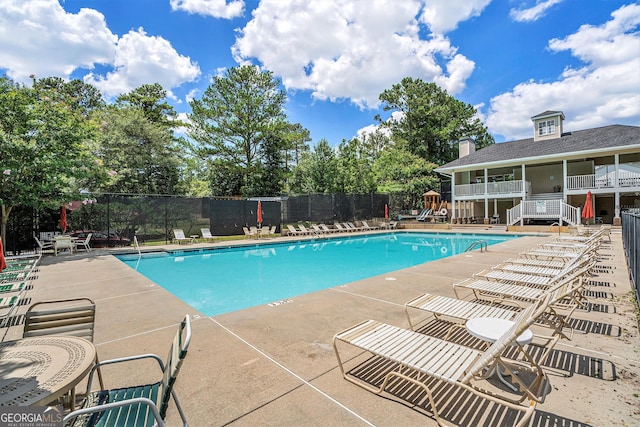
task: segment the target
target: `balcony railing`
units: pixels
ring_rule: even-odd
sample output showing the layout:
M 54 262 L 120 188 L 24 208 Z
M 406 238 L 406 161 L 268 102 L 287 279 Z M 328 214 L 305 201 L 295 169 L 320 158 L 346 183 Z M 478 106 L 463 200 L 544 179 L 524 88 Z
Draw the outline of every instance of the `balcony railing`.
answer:
M 491 182 L 487 183 L 487 195 L 505 194 L 522 193 L 523 184 L 523 180 L 515 180 L 513 181 Z M 485 183 L 474 183 L 472 184 L 463 184 L 455 186 L 455 197 L 470 196 L 479 196 L 485 194 Z
M 606 188 L 613 188 L 615 183 L 615 176 L 612 174 L 597 176 L 593 174 L 584 175 L 567 176 L 567 190 L 582 190 Z M 627 172 L 621 171 L 618 175 L 618 187 L 633 187 L 640 186 L 640 174 L 632 172 Z

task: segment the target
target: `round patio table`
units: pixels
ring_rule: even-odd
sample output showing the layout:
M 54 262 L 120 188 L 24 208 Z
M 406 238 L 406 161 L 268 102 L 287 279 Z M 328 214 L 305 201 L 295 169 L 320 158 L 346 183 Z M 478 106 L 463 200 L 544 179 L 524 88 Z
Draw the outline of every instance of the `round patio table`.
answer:
M 513 321 L 505 319 L 488 317 L 479 317 L 470 319 L 465 324 L 467 331 L 473 336 L 489 343 L 493 343 L 510 329 L 514 325 Z M 516 391 L 517 387 L 505 380 L 498 366 L 495 362 L 489 370 L 486 377 L 496 374 L 499 380 L 514 391 Z M 533 333 L 529 328 L 516 338 L 516 342 L 522 346 L 529 344 L 533 338 Z
M 34 337 L 0 343 L 0 405 L 4 406 L 11 405 L 23 406 L 34 405 L 46 405 L 54 402 L 60 397 L 71 391 L 73 397 L 75 387 L 88 373 L 95 362 L 96 354 L 95 346 L 89 341 L 83 338 L 68 336 L 48 336 L 46 337 Z

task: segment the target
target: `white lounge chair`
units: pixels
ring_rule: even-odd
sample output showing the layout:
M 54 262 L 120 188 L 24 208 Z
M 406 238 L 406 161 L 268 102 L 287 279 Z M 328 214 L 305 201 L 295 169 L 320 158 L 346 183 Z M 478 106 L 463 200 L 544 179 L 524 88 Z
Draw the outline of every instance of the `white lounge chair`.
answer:
M 212 235 L 210 229 L 208 228 L 201 228 L 201 233 L 203 240 L 205 240 L 207 242 L 211 242 L 215 241 L 217 237 Z
M 370 226 L 367 221 L 363 220 L 361 221 L 362 225 L 362 228 L 365 230 L 373 231 L 374 230 L 378 230 L 381 228 L 377 226 Z
M 523 426 L 527 424 L 533 413 L 538 402 L 543 402 L 549 387 L 546 374 L 537 362 L 531 358 L 517 341 L 518 337 L 530 327 L 539 313 L 539 304 L 532 304 L 517 315 L 513 321 L 513 325 L 484 352 L 430 336 L 372 320 L 365 321 L 336 334 L 333 341 L 334 349 L 343 378 L 376 394 L 381 394 L 392 383 L 394 388 L 399 386 L 395 379 L 417 386 L 423 390 L 438 424 L 444 425 L 437 402 L 443 403 L 434 397 L 432 390 L 436 385 L 433 381 L 442 381 L 461 388 L 478 396 L 522 413 L 522 417 L 517 422 L 516 426 Z M 350 345 L 383 359 L 395 365 L 397 369 L 387 372 L 380 386 L 375 386 L 356 377 L 351 370 L 346 370 L 338 349 L 339 345 Z M 494 373 L 497 368 L 510 375 L 520 393 L 513 395 L 506 395 L 499 391 L 491 391 L 486 385 L 487 372 Z M 502 355 L 511 344 L 517 346 L 527 360 L 523 364 L 504 359 Z M 527 383 L 514 373 L 516 363 L 518 371 L 527 371 L 533 379 Z M 451 405 L 457 404 L 445 399 Z
M 176 243 L 180 244 L 185 243 L 194 243 L 195 239 L 192 237 L 186 237 L 183 230 L 181 229 L 173 229 L 174 239 L 173 237 L 173 242 Z

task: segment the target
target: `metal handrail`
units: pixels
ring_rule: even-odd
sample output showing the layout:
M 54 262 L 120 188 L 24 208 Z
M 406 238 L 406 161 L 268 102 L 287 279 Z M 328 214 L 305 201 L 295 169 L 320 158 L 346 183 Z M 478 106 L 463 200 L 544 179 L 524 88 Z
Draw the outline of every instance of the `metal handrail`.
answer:
M 139 244 L 137 238 L 138 237 L 134 235 L 134 245 L 138 252 L 139 256 L 141 256 L 141 252 Z
M 477 240 L 470 244 L 469 247 L 463 252 L 467 252 L 472 250 L 477 247 L 480 247 L 481 254 L 483 251 L 483 247 L 488 253 L 488 243 L 484 240 Z

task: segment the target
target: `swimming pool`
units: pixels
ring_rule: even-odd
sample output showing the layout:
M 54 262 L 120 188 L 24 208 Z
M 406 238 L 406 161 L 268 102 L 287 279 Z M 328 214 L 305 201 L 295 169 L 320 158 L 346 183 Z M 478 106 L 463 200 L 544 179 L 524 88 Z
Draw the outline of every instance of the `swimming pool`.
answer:
M 461 253 L 477 240 L 485 241 L 489 246 L 521 236 L 478 234 L 394 232 L 369 235 L 349 236 L 293 242 L 283 242 L 261 245 L 177 251 L 116 256 L 122 261 L 204 314 L 210 316 L 268 303 L 274 303 L 299 295 L 394 271 Z

